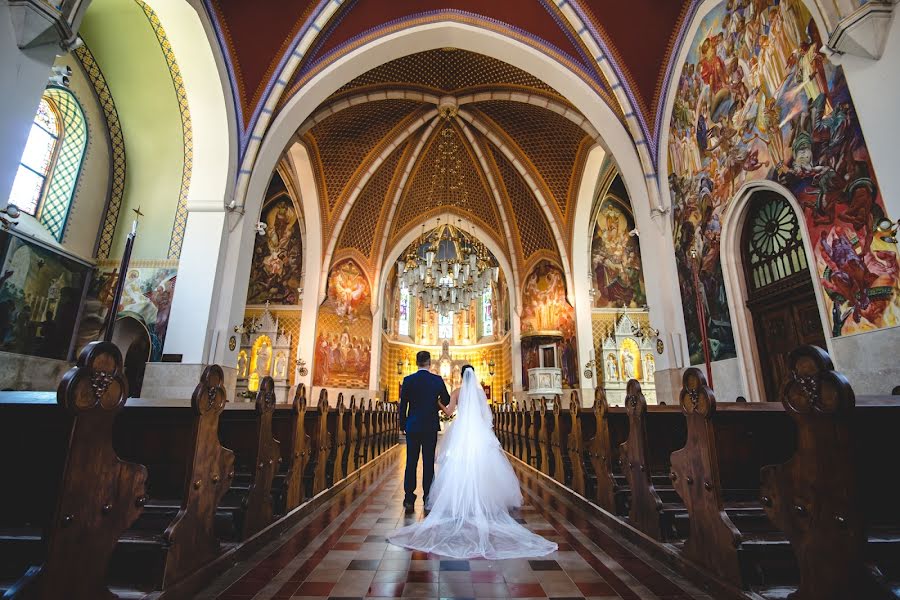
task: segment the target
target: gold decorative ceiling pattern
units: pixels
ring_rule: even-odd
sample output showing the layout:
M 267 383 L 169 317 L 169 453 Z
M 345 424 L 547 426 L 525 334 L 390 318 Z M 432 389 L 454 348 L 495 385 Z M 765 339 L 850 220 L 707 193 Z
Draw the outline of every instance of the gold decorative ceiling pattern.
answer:
M 578 174 L 577 165 L 585 160 L 583 154 L 592 141 L 583 129 L 568 119 L 556 113 L 537 106 L 510 101 L 494 100 L 471 104 L 508 134 L 519 146 L 545 183 L 553 197 L 562 220 L 566 221 L 574 175 Z
M 439 209 L 440 195 L 437 190 L 431 195 L 435 166 L 439 161 L 439 139 L 443 123 L 435 128 L 426 146 L 413 169 L 394 218 L 390 239 L 394 241 L 416 224 L 420 215 Z M 453 125 L 453 140 L 460 149 L 458 154 L 461 161 L 460 170 L 462 182 L 462 192 L 458 197 L 456 203 L 459 210 L 475 217 L 491 231 L 498 232 L 500 227 L 500 221 L 492 194 L 468 142 L 457 126 Z
M 382 164 L 378 170 L 367 183 L 353 204 L 342 230 L 338 248 L 354 248 L 372 260 L 373 248 L 377 247 L 375 243 L 376 230 L 380 221 L 383 208 L 391 202 L 389 195 L 392 189 L 391 185 L 406 144 L 400 144 Z
M 365 158 L 376 149 L 394 128 L 422 105 L 416 101 L 391 99 L 369 102 L 349 107 L 325 119 L 310 130 L 305 136 L 311 140 L 320 167 L 319 190 L 324 214 L 331 215 L 341 200 L 349 194 L 355 174 L 365 171 Z
M 479 225 L 522 269 L 539 255 L 559 257 L 554 229 L 565 233 L 564 245 L 569 245 L 569 217 L 587 153 L 594 140 L 583 128 L 551 109 L 527 103 L 535 94 L 571 109 L 571 105 L 552 88 L 530 74 L 490 56 L 446 48 L 409 55 L 372 69 L 338 90 L 319 109 L 343 103 L 356 95 L 353 105 L 328 116 L 305 133 L 302 140 L 309 150 L 320 198 L 324 247 L 333 249 L 331 256 L 342 256 L 344 252 L 367 257 L 369 274 L 374 277 L 383 257 L 378 252 L 388 251 L 406 233 L 443 212 Z M 430 196 L 438 161 L 438 139 L 445 122 L 425 122 L 372 174 L 337 231 L 337 224 L 347 202 L 382 151 L 408 132 L 409 125 L 437 106 L 423 99 L 397 99 L 406 91 L 436 97 L 499 92 L 516 100 L 485 100 L 460 106 L 480 121 L 476 126 L 459 118 L 452 119 L 452 141 L 460 148 L 462 190 L 449 206 L 441 206 L 440 198 Z M 527 179 L 493 144 L 489 139 L 500 139 L 527 173 Z M 527 183 L 528 177 L 536 183 L 550 210 L 543 209 Z M 395 211 L 391 211 L 397 188 L 408 171 Z M 493 179 L 500 197 L 490 187 Z M 473 135 L 478 150 L 468 141 Z
M 512 209 L 513 216 L 518 232 L 518 244 L 523 264 L 527 262 L 530 257 L 540 250 L 546 250 L 553 251 L 555 247 L 554 241 L 550 228 L 538 203 L 529 187 L 512 165 L 495 146 L 490 145 L 490 152 L 501 178 Z
M 358 77 L 338 90 L 334 95 L 342 95 L 351 90 L 368 87 L 415 86 L 424 87 L 436 92 L 455 93 L 488 87 L 493 89 L 506 87 L 536 90 L 563 99 L 557 91 L 532 75 L 509 64 L 488 56 L 458 49 L 437 49 L 409 55 L 386 63 Z

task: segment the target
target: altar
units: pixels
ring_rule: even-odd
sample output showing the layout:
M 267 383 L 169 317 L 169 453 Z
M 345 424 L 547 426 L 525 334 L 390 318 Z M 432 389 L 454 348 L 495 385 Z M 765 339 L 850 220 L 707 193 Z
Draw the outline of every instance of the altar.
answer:
M 258 317 L 252 318 L 241 334 L 241 342 L 237 365 L 237 401 L 250 401 L 258 390 L 261 379 L 266 376 L 271 376 L 275 384 L 276 402 L 281 403 L 288 402 L 289 383 L 288 378 L 289 373 L 288 368 L 290 358 L 291 336 L 280 329 L 278 319 L 273 317 L 267 304 L 263 313 Z

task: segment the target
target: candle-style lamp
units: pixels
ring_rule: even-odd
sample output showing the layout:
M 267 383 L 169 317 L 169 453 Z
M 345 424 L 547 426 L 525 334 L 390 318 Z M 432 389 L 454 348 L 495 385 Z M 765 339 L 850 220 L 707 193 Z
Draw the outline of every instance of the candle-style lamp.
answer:
M 135 215 L 130 232 L 127 237 L 119 269 L 119 276 L 116 285 L 104 336 L 103 340 L 110 343 L 112 339 L 116 316 L 124 289 L 125 281 L 130 262 L 139 219 L 143 215 L 139 205 L 136 209 L 132 209 Z

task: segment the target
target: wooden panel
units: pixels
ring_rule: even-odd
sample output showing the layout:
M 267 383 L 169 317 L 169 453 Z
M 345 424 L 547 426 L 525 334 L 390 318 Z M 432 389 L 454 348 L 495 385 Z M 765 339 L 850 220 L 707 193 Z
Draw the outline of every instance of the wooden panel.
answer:
M 571 472 L 571 488 L 581 496 L 585 496 L 584 443 L 582 432 L 580 411 L 581 405 L 580 397 L 577 391 L 572 391 L 569 403 L 569 417 L 570 427 L 567 445 L 567 449 Z
M 615 514 L 616 510 L 615 495 L 617 486 L 612 471 L 612 464 L 613 456 L 609 428 L 609 407 L 604 393 L 601 388 L 595 388 L 593 411 L 595 430 L 593 437 L 588 441 L 588 455 L 596 478 L 595 489 L 595 501 L 604 509 L 611 513 Z
M 274 391 L 274 381 L 269 376 L 262 378 L 256 400 L 257 438 L 257 448 L 252 479 L 246 500 L 246 511 L 242 531 L 244 540 L 270 524 L 274 517 L 274 511 L 272 495 L 272 483 L 281 463 L 280 444 L 274 437 L 272 431 L 272 419 L 275 408 L 276 398 Z
M 305 420 L 307 405 L 306 386 L 300 383 L 295 391 L 292 403 L 292 418 L 290 422 L 292 426 L 284 443 L 288 444 L 291 448 L 290 457 L 286 465 L 285 486 L 285 511 L 289 512 L 301 504 L 305 498 L 305 487 L 303 483 L 303 476 L 309 457 L 309 437 L 306 433 Z
M 625 473 L 630 489 L 629 523 L 654 539 L 662 539 L 660 523 L 660 514 L 663 504 L 652 482 L 650 463 L 648 457 L 648 444 L 646 425 L 647 404 L 638 381 L 633 379 L 627 383 L 625 404 L 629 422 L 629 440 L 621 445 Z
M 220 445 L 218 433 L 219 420 L 227 400 L 224 385 L 224 372 L 218 365 L 211 365 L 204 370 L 199 383 L 192 395 L 191 407 L 196 415 L 192 440 L 191 467 L 185 482 L 180 511 L 164 534 L 163 538 L 168 547 L 163 585 L 164 589 L 177 582 L 214 558 L 220 553 L 220 546 L 215 534 L 215 520 L 217 507 L 230 486 L 234 476 L 234 453 Z
M 690 559 L 704 566 L 724 579 L 738 585 L 742 582 L 737 550 L 741 542 L 740 533 L 725 513 L 718 467 L 718 458 L 715 430 L 711 422 L 716 406 L 715 396 L 708 386 L 702 373 L 696 368 L 688 368 L 683 376 L 683 386 L 679 399 L 687 424 L 688 435 L 685 447 L 671 454 L 672 471 L 671 476 L 675 490 L 683 500 L 689 516 L 690 532 L 684 546 L 684 553 Z
M 116 598 L 106 586 L 105 579 L 111 556 L 120 536 L 138 517 L 146 500 L 145 489 L 147 471 L 144 466 L 120 460 L 112 446 L 112 429 L 116 414 L 125 404 L 128 397 L 127 384 L 123 373 L 121 352 L 110 342 L 92 342 L 82 351 L 76 366 L 65 374 L 57 392 L 57 403 L 73 416 L 68 449 L 54 516 L 49 525 L 47 559 L 41 567 L 32 570 L 6 594 L 11 598 L 94 600 Z
M 862 597 L 877 597 L 866 591 L 872 588 L 864 563 L 866 536 L 854 464 L 854 446 L 851 434 L 855 400 L 853 392 L 846 378 L 835 372 L 829 356 L 815 346 L 806 346 L 793 351 L 789 358 L 792 376 L 782 386 L 782 401 L 787 412 L 797 424 L 798 440 L 795 455 L 785 464 L 764 468 L 762 475 L 763 503 L 770 518 L 788 537 L 800 569 L 800 586 L 794 597 L 798 600 L 834 600 Z

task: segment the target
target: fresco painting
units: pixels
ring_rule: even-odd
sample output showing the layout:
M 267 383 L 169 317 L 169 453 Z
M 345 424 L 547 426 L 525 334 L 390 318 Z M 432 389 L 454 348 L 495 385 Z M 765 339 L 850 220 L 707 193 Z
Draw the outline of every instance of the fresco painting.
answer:
M 135 261 L 128 270 L 121 300 L 117 312 L 117 318 L 130 317 L 137 319 L 146 327 L 150 337 L 150 362 L 161 361 L 177 277 L 177 261 Z M 117 266 L 101 265 L 95 273 L 85 300 L 84 311 L 79 329 L 78 348 L 100 338 L 107 319 L 119 273 Z
M 629 208 L 615 198 L 608 197 L 600 204 L 592 238 L 591 263 L 595 293 L 593 303 L 594 308 L 638 308 L 646 305 L 646 293 L 642 273 L 639 243 L 637 236 L 630 233 L 635 230 L 634 219 Z
M 282 196 L 267 204 L 263 210 L 260 221 L 266 224 L 265 235 L 257 235 L 255 239 L 247 303 L 252 304 L 296 305 L 299 300 L 299 291 L 302 286 L 302 244 L 300 227 L 297 213 L 290 198 Z
M 542 260 L 534 268 L 525 281 L 523 292 L 523 310 L 521 320 L 521 333 L 525 336 L 531 333 L 553 331 L 562 332 L 562 340 L 559 350 L 564 387 L 577 388 L 579 379 L 576 350 L 576 333 L 574 309 L 567 300 L 564 275 L 559 268 L 546 260 Z M 539 367 L 537 348 L 523 342 L 522 346 L 523 360 L 523 385 L 527 387 L 528 382 L 527 369 Z
M 746 182 L 765 179 L 781 184 L 798 199 L 814 251 L 816 268 L 826 300 L 833 336 L 852 334 L 899 324 L 897 226 L 887 214 L 842 68 L 830 63 L 820 50 L 823 42 L 812 18 L 801 0 L 727 0 L 704 17 L 680 74 L 671 122 L 668 149 L 669 183 L 673 201 L 675 250 L 692 364 L 704 361 L 698 314 L 705 313 L 712 360 L 735 357 L 735 347 L 719 257 L 722 216 L 727 204 Z
M 0 251 L 3 258 L 0 270 L 0 350 L 22 354 L 67 360 L 76 324 L 78 310 L 89 267 L 8 233 L 0 231 Z
M 320 308 L 317 320 L 317 333 L 314 366 L 313 385 L 320 386 L 367 389 L 369 385 L 369 373 L 372 349 L 371 344 L 372 320 L 369 283 L 362 271 L 354 261 L 347 259 L 336 264 L 329 273 L 326 298 Z

